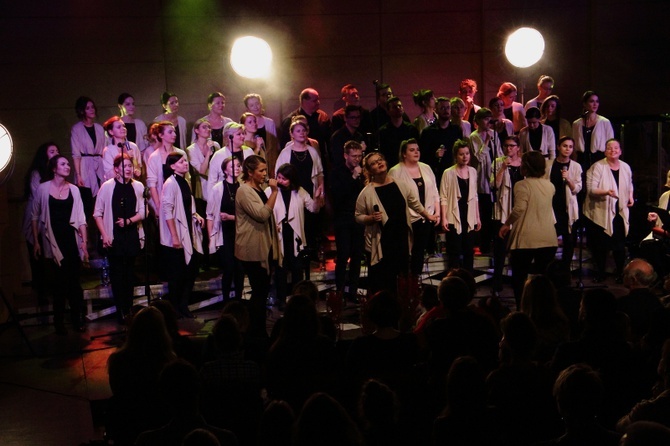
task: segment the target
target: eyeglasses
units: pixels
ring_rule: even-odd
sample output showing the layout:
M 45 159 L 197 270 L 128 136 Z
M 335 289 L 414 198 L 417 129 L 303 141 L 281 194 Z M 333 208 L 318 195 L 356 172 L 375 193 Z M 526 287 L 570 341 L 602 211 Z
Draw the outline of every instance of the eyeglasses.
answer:
M 515 147 L 519 146 L 516 144 L 505 144 L 504 143 L 503 148 L 508 148 Z

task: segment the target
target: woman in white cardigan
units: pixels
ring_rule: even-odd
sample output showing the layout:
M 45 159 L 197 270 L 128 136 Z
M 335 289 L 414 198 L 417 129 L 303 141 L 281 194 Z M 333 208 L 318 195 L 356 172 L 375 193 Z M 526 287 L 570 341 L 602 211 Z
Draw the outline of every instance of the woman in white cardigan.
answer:
M 402 182 L 396 181 L 388 174 L 386 160 L 380 152 L 373 152 L 364 157 L 363 164 L 367 184 L 358 197 L 355 210 L 355 218 L 358 223 L 365 225 L 365 248 L 370 256 L 370 266 L 368 272 L 368 293 L 372 294 L 383 289 L 397 293 L 397 280 L 399 276 L 406 276 L 409 270 L 409 262 L 412 234 L 410 208 L 424 218 L 434 223 L 439 222 L 438 217 L 427 212 L 413 191 Z
M 552 161 L 548 160 L 545 174 L 545 178 L 550 180 L 556 189 L 552 204 L 556 221 L 555 227 L 557 235 L 562 238 L 562 260 L 568 264 L 572 259 L 574 248 L 572 228 L 579 216 L 577 194 L 582 190 L 582 168 L 578 163 L 570 159 L 574 149 L 574 140 L 569 136 L 564 136 L 559 139 L 557 158 Z
M 418 143 L 414 138 L 401 142 L 399 154 L 400 162 L 389 170 L 388 175 L 398 182 L 402 182 L 415 193 L 428 213 L 440 219 L 440 200 L 435 176 L 430 166 L 419 161 L 421 154 Z M 431 223 L 424 219 L 415 211 L 410 209 L 413 238 L 410 266 L 411 273 L 417 276 L 422 273 L 424 262 L 424 253 L 430 241 L 430 237 L 433 233 Z
M 615 261 L 617 280 L 621 280 L 625 259 L 625 241 L 629 228 L 629 209 L 634 203 L 633 193 L 632 172 L 628 164 L 620 160 L 621 150 L 619 140 L 611 139 L 606 143 L 605 158 L 593 164 L 586 174 L 587 180 L 587 192 L 583 210 L 584 216 L 588 219 L 587 224 L 588 236 L 597 272 L 594 280 L 600 281 L 604 278 L 607 254 L 611 250 Z
M 144 244 L 144 233 L 141 221 L 145 218 L 144 187 L 141 182 L 132 179 L 134 166 L 127 152 L 116 156 L 113 162 L 115 176 L 103 183 L 98 194 L 93 215 L 101 236 L 103 248 L 107 250 L 107 256 L 109 260 L 111 287 L 119 323 L 123 323 L 125 316 L 129 314 L 132 306 L 134 293 L 134 275 L 135 259 Z
M 87 242 L 87 228 L 82 199 L 78 188 L 66 180 L 71 171 L 69 161 L 62 155 L 57 154 L 48 160 L 46 181 L 40 184 L 34 198 L 32 212 L 32 228 L 34 241 L 33 254 L 36 259 L 44 257 L 48 276 L 50 280 L 49 286 L 53 293 L 54 322 L 56 333 L 60 335 L 67 334 L 64 323 L 65 300 L 69 300 L 72 324 L 75 331 L 84 331 L 82 314 L 83 292 L 79 280 L 82 263 L 88 263 Z
M 133 177 L 139 179 L 142 172 L 142 168 L 143 162 L 140 150 L 136 144 L 127 140 L 127 130 L 124 123 L 121 118 L 116 115 L 104 122 L 103 127 L 109 138 L 109 145 L 103 151 L 103 162 L 104 180 L 106 181 L 115 177 L 114 161 L 117 155 L 124 153 L 128 154 L 133 164 Z
M 128 93 L 123 93 L 119 95 L 117 102 L 121 119 L 125 124 L 128 133 L 127 134 L 128 139 L 136 144 L 142 154 L 143 154 L 149 143 L 147 136 L 147 127 L 144 121 L 134 116 L 136 108 L 134 97 Z
M 519 139 L 521 143 L 522 154 L 533 150 L 541 152 L 546 159 L 553 160 L 556 156 L 556 141 L 553 129 L 547 125 L 540 123 L 541 115 L 540 111 L 537 107 L 532 107 L 527 110 L 525 115 L 528 125 L 519 131 Z
M 279 191 L 273 211 L 277 228 L 279 246 L 282 256 L 282 262 L 275 270 L 275 282 L 277 290 L 277 299 L 280 307 L 285 304 L 288 291 L 293 289 L 293 286 L 303 279 L 304 265 L 300 255 L 306 246 L 304 226 L 304 218 L 305 210 L 315 213 L 319 211 L 320 203 L 309 196 L 305 189 L 299 186 L 297 169 L 292 165 L 287 163 L 280 166 L 277 170 L 276 178 Z M 269 187 L 264 191 L 268 197 L 273 193 Z M 291 275 L 291 284 L 289 285 L 287 279 L 289 271 Z
M 586 91 L 582 97 L 583 113 L 580 118 L 574 121 L 572 125 L 572 136 L 575 141 L 575 150 L 578 155 L 578 161 L 585 172 L 596 162 L 604 158 L 604 154 L 607 141 L 614 138 L 614 133 L 613 128 L 609 120 L 602 116 L 598 115 L 599 103 L 599 96 L 593 91 Z
M 182 317 L 191 318 L 195 317 L 189 310 L 188 306 L 194 283 L 199 270 L 199 254 L 202 254 L 202 236 L 201 229 L 204 223 L 203 218 L 196 212 L 195 203 L 185 176 L 189 169 L 189 165 L 186 155 L 181 152 L 172 152 L 167 156 L 166 165 L 173 173 L 170 177 L 166 179 L 161 193 L 160 224 L 161 231 L 160 237 L 168 280 L 169 299 Z
M 279 153 L 279 142 L 275 122 L 264 114 L 263 103 L 261 96 L 254 93 L 250 93 L 245 96 L 243 100 L 246 110 L 256 116 L 257 126 L 257 134 L 263 138 L 265 142 L 265 149 L 268 165 L 269 172 L 274 172 L 276 160 Z
M 463 267 L 472 273 L 474 264 L 474 232 L 480 230 L 481 224 L 479 213 L 477 186 L 477 171 L 469 165 L 471 159 L 469 144 L 466 140 L 457 140 L 453 147 L 453 153 L 454 165 L 445 170 L 441 180 L 440 191 L 440 198 L 442 227 L 446 234 L 448 261 L 449 268 Z
M 97 109 L 92 99 L 83 96 L 76 99 L 75 110 L 80 121 L 71 128 L 71 145 L 76 185 L 85 189 L 83 198 L 86 216 L 92 215 L 93 199 L 97 194 L 100 185 L 103 181 L 104 174 L 102 162 L 102 156 L 105 145 L 105 136 L 103 127 L 95 122 L 97 115 Z

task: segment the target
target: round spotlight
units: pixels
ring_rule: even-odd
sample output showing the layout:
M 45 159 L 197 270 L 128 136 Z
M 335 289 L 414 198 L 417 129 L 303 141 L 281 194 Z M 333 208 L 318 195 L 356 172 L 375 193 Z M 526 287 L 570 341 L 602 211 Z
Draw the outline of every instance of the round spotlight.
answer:
M 519 68 L 526 68 L 536 63 L 542 56 L 545 45 L 544 40 L 540 32 L 532 28 L 524 27 L 518 29 L 508 37 L 505 48 L 505 53 L 508 60 L 511 64 Z
M 239 38 L 234 42 L 231 52 L 230 59 L 231 65 L 236 73 L 240 76 L 253 79 L 266 77 L 270 74 L 270 70 L 272 61 L 272 51 L 269 45 L 265 40 L 251 36 Z
M 11 160 L 13 152 L 13 144 L 12 139 L 9 133 L 5 127 L 0 123 L 0 172 L 2 172 L 9 164 Z

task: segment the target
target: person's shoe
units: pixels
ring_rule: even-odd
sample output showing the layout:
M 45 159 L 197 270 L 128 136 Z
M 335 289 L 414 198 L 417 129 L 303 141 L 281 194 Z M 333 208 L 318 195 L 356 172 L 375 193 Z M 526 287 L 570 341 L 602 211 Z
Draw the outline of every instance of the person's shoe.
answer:
M 55 327 L 55 334 L 62 336 L 66 335 L 69 333 L 63 324 L 56 324 Z

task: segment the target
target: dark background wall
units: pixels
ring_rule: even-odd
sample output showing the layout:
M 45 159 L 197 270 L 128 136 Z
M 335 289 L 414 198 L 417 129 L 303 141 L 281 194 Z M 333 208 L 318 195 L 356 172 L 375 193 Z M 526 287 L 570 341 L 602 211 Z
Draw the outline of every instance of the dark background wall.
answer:
M 23 176 L 38 144 L 53 139 L 69 155 L 69 129 L 76 121 L 73 104 L 78 95 L 92 96 L 98 106 L 100 123 L 117 112 L 116 99 L 121 91 L 134 94 L 138 108 L 136 115 L 148 122 L 161 112 L 158 96 L 167 89 L 178 93 L 181 113 L 190 122 L 206 114 L 206 96 L 213 91 L 222 91 L 227 97 L 226 115 L 236 120 L 243 110 L 242 97 L 253 91 L 263 95 L 267 115 L 277 120 L 296 107 L 299 90 L 310 85 L 320 91 L 323 110 L 332 113 L 342 85 L 349 82 L 358 86 L 364 107 L 374 107 L 373 79 L 391 83 L 412 118 L 420 112 L 411 102 L 411 91 L 430 87 L 438 95 L 455 96 L 460 79 L 471 77 L 480 84 L 476 102 L 485 105 L 504 80 L 526 87 L 526 100 L 535 96 L 538 75 L 551 74 L 556 80 L 555 93 L 562 98 L 565 117 L 571 120 L 579 114 L 581 93 L 590 88 L 599 92 L 603 116 L 657 115 L 668 111 L 670 66 L 667 60 L 669 2 L 662 0 L 543 0 L 528 1 L 374 0 L 305 1 L 267 0 L 246 1 L 218 0 L 17 1 L 1 0 L 0 5 L 0 61 L 1 67 L 0 122 L 10 130 L 16 147 L 15 173 L 0 189 L 0 284 L 13 288 L 25 274 L 16 259 L 26 257 L 18 231 L 23 205 L 20 200 Z M 265 38 L 273 48 L 275 60 L 273 77 L 258 82 L 237 77 L 227 60 L 234 38 L 249 34 Z M 503 51 L 506 36 L 519 26 L 534 26 L 546 37 L 545 57 L 532 68 L 516 70 L 506 61 Z

